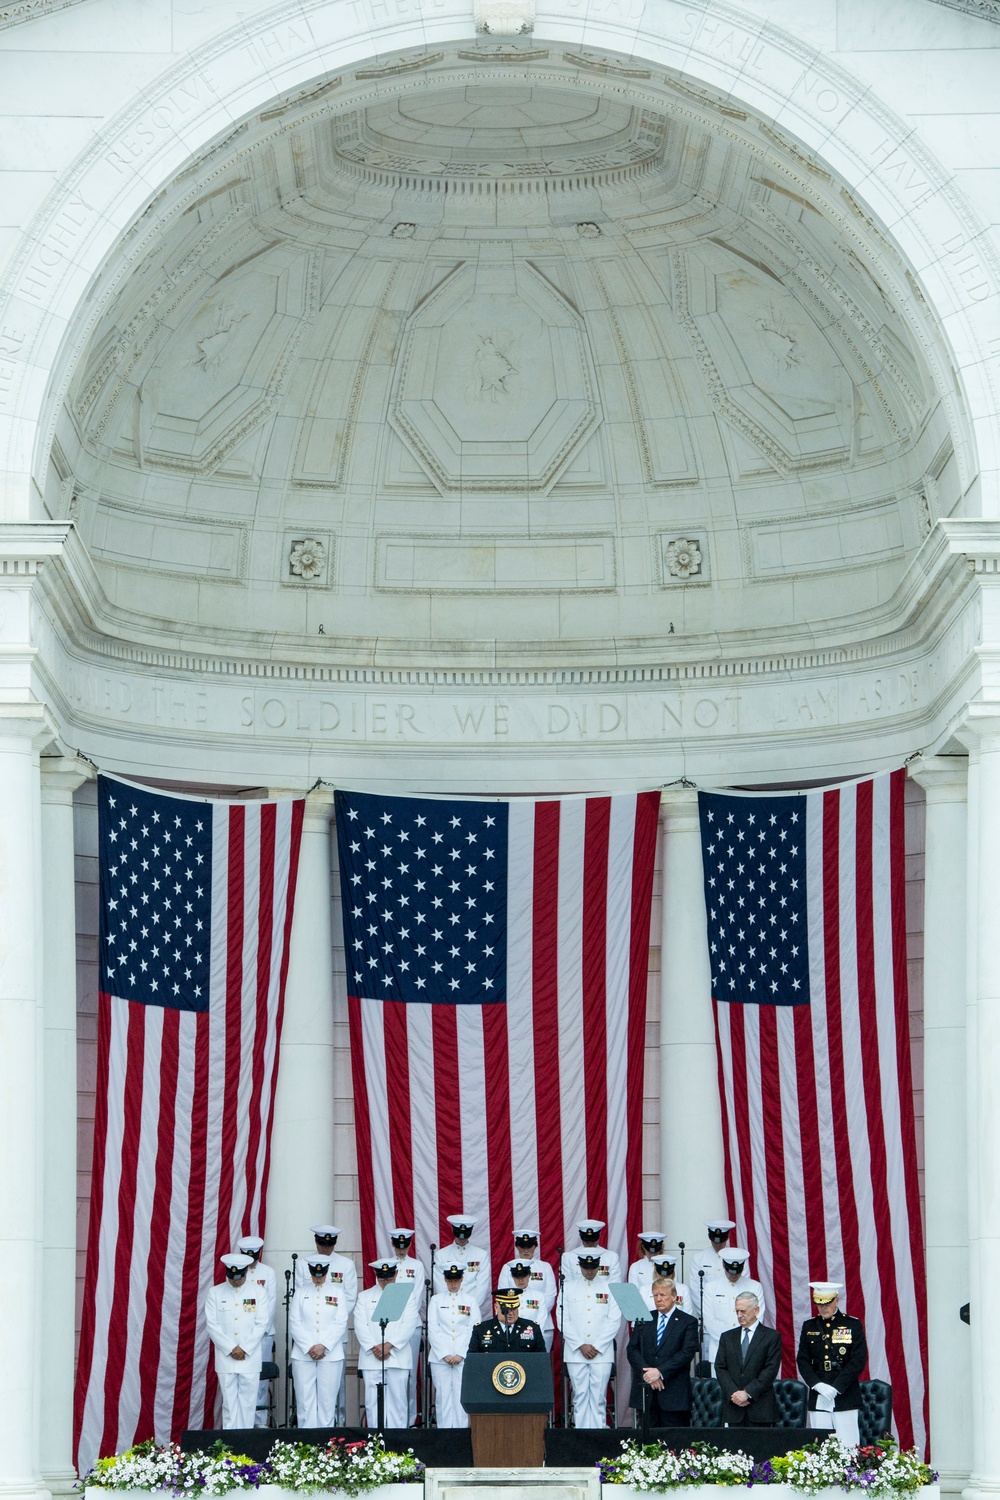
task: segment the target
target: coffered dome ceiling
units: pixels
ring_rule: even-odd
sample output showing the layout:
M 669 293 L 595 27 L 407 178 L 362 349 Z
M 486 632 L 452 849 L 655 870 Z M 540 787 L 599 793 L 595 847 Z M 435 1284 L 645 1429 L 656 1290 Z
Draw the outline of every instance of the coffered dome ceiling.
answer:
M 572 50 L 485 45 L 398 57 L 324 81 L 245 123 L 151 204 L 94 300 L 105 299 L 57 428 L 51 510 L 76 518 L 107 594 L 102 627 L 135 639 L 339 662 L 496 664 L 650 659 L 781 639 L 842 640 L 877 629 L 933 516 L 953 509 L 959 487 L 934 382 L 943 379 L 916 285 L 856 200 L 772 126 L 650 67 Z

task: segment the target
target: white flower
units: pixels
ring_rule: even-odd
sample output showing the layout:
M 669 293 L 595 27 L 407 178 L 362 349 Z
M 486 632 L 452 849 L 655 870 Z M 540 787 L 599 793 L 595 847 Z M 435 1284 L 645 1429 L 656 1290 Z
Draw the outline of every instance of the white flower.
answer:
M 289 558 L 290 570 L 294 576 L 307 580 L 317 579 L 322 575 L 325 563 L 325 549 L 322 543 L 315 538 L 306 538 L 293 542 Z

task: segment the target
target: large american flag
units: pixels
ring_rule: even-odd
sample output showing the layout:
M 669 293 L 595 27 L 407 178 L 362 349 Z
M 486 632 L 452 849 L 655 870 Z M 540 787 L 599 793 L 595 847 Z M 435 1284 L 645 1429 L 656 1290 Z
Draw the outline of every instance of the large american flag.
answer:
M 337 793 L 336 805 L 349 1001 L 363 1245 L 366 1260 L 386 1250 L 395 1223 L 415 1227 L 419 1254 L 452 1239 L 448 1213 L 475 1213 L 474 1242 L 490 1249 L 495 1271 L 511 1255 L 514 1226 L 539 1226 L 542 1255 L 554 1261 L 559 1246 L 578 1242 L 573 1221 L 586 1215 L 607 1221 L 607 1243 L 625 1255 L 640 1226 L 643 1059 L 651 894 L 659 793 L 555 800 L 465 801 Z
M 96 1459 L 154 1435 L 162 1443 L 187 1428 L 212 1427 L 216 1388 L 201 1306 L 219 1274 L 219 1257 L 240 1233 L 263 1233 L 271 1125 L 290 931 L 304 802 L 228 802 L 173 797 L 102 776 L 99 780 L 100 969 L 96 1118 L 88 1247 L 75 1416 L 78 1466 L 84 1473 Z
M 809 1280 L 829 1279 L 843 1284 L 842 1306 L 866 1324 L 870 1375 L 891 1382 L 895 1425 L 902 1445 L 926 1447 L 925 1278 L 917 1172 L 907 1000 L 904 886 L 904 771 L 831 789 L 791 795 L 699 794 L 705 885 L 730 1210 L 783 1338 L 786 1375 L 793 1375 L 798 1327 L 811 1313 Z

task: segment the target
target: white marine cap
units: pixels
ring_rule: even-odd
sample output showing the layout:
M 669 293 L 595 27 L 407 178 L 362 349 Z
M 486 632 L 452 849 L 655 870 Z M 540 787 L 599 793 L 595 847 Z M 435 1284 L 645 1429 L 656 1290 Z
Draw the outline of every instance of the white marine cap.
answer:
M 476 1222 L 476 1216 L 471 1214 L 460 1213 L 447 1215 L 447 1222 L 454 1227 L 467 1226 L 474 1226 Z
M 259 1253 L 262 1249 L 265 1242 L 261 1236 L 248 1235 L 240 1237 L 238 1244 L 240 1251 L 254 1254 Z
M 746 1263 L 749 1259 L 749 1251 L 741 1247 L 735 1247 L 725 1246 L 719 1253 L 720 1259 L 725 1263 L 741 1262 Z
M 412 1228 L 400 1227 L 397 1226 L 390 1229 L 390 1240 L 403 1237 L 413 1238 L 415 1232 Z
M 600 1221 L 588 1218 L 575 1221 L 575 1226 L 578 1231 L 583 1232 L 597 1232 L 605 1227 L 605 1221 Z
M 254 1263 L 251 1256 L 235 1252 L 229 1252 L 220 1256 L 220 1260 L 227 1269 L 239 1269 L 246 1270 Z
M 339 1227 L 328 1224 L 310 1226 L 310 1233 L 319 1238 L 335 1238 L 339 1237 L 340 1231 Z
M 823 1281 L 811 1281 L 810 1286 L 813 1296 L 813 1301 L 819 1303 L 826 1303 L 836 1300 L 838 1295 L 842 1288 L 843 1284 Z
M 706 1229 L 710 1231 L 714 1229 L 727 1232 L 732 1231 L 736 1226 L 734 1222 L 724 1218 L 714 1218 L 705 1221 Z

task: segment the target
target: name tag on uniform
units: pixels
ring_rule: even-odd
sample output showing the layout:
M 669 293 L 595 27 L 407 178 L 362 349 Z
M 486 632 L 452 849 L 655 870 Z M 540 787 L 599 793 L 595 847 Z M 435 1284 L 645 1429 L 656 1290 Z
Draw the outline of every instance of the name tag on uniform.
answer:
M 807 1329 L 805 1332 L 807 1337 L 812 1338 L 817 1338 L 822 1336 L 821 1330 L 813 1329 Z
M 852 1344 L 852 1331 L 847 1328 L 834 1329 L 831 1336 L 834 1343 L 843 1344 Z
M 332 1283 L 343 1283 L 343 1272 L 329 1272 L 329 1278 Z
M 327 1295 L 324 1300 L 326 1305 L 335 1307 L 338 1306 L 338 1300 L 335 1296 Z

